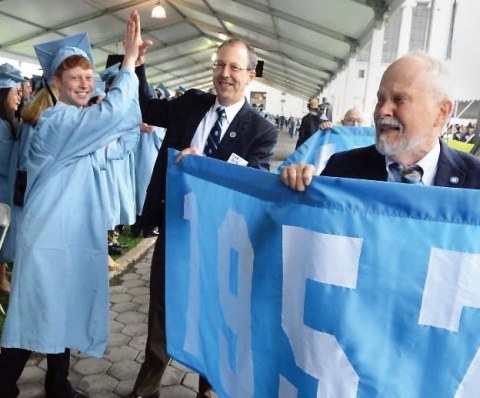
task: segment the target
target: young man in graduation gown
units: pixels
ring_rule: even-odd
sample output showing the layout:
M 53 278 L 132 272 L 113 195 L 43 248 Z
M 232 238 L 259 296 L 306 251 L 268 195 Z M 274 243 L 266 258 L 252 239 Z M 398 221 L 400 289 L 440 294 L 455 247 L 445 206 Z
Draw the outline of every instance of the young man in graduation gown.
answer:
M 138 80 L 134 73 L 134 65 L 141 45 L 139 16 L 135 9 L 128 21 L 125 42 L 125 59 L 114 85 L 100 104 L 86 107 L 94 89 L 93 76 L 93 62 L 88 36 L 81 34 L 36 46 L 36 52 L 47 80 L 58 86 L 60 94 L 58 103 L 44 112 L 31 141 L 27 164 L 28 182 L 22 224 L 19 228 L 10 302 L 2 336 L 0 359 L 0 393 L 3 398 L 16 398 L 19 392 L 16 384 L 32 351 L 46 353 L 49 361 L 45 384 L 46 398 L 69 398 L 86 396 L 72 388 L 68 380 L 69 350 L 74 349 L 89 355 L 101 357 L 107 345 L 109 312 L 109 281 L 107 265 L 106 224 L 100 173 L 96 151 L 140 124 L 137 92 Z

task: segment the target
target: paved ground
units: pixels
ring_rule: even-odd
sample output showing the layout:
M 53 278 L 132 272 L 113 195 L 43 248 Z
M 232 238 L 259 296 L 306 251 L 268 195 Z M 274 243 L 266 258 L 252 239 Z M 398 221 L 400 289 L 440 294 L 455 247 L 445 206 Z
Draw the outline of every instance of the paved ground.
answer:
M 121 267 L 120 271 L 111 273 L 110 304 L 111 334 L 106 352 L 103 358 L 97 359 L 73 353 L 71 365 L 70 378 L 73 385 L 86 393 L 92 398 L 115 398 L 127 396 L 132 390 L 135 379 L 144 357 L 144 347 L 146 341 L 150 266 L 155 238 L 144 240 L 134 249 L 117 261 Z M 163 386 L 161 398 L 195 398 L 198 382 L 198 375 L 173 360 L 162 379 Z M 44 356 L 35 353 L 30 360 L 22 375 L 20 382 L 20 398 L 37 398 L 44 397 L 43 383 L 46 369 L 46 360 Z M 271 168 L 276 168 L 294 149 L 296 139 L 291 139 L 288 133 L 285 131 L 280 134 Z

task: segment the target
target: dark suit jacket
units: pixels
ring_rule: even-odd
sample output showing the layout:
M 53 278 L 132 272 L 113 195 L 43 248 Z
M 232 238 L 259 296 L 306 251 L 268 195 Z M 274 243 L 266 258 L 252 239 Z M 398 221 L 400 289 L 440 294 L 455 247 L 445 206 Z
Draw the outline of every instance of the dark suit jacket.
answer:
M 171 101 L 152 99 L 146 79 L 144 66 L 135 69 L 139 80 L 139 97 L 142 114 L 142 120 L 146 123 L 166 128 L 166 134 L 155 165 L 147 193 L 142 216 L 142 222 L 152 225 L 162 225 L 164 208 L 167 158 L 167 148 L 182 150 L 189 147 L 198 126 L 216 99 L 215 95 L 206 93 L 199 90 L 189 90 L 182 96 Z M 248 166 L 260 169 L 269 170 L 271 159 L 278 135 L 277 128 L 256 112 L 246 101 L 245 103 L 231 123 L 220 143 L 218 149 L 213 157 L 225 161 L 234 153 L 249 162 Z
M 359 148 L 348 151 L 335 154 L 330 158 L 321 174 L 326 176 L 351 178 L 383 181 L 387 181 L 388 175 L 386 169 L 385 156 L 380 154 L 374 146 Z M 434 181 L 434 185 L 446 187 L 480 189 L 480 159 L 468 154 L 450 148 L 440 140 L 440 153 L 436 175 Z
M 295 150 L 300 146 L 312 136 L 315 132 L 319 130 L 319 125 L 321 121 L 319 115 L 315 115 L 311 113 L 309 113 L 303 117 L 301 121 L 301 124 L 299 128 L 299 135 L 298 139 Z

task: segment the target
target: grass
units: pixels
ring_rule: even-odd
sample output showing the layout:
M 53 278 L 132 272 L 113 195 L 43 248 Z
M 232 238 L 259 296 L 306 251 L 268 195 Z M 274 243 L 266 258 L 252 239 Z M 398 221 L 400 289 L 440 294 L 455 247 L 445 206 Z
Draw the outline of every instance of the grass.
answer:
M 130 250 L 143 240 L 143 237 L 138 237 L 136 238 L 130 235 L 130 227 L 126 226 L 123 230 L 118 239 L 119 243 L 127 247 L 123 248 L 124 254 Z M 7 311 L 8 305 L 8 295 L 0 293 L 0 303 L 3 307 L 5 311 Z M 0 313 L 0 337 L 5 317 L 4 315 Z M 7 276 L 11 277 L 11 266 L 7 272 Z M 112 256 L 115 261 L 117 259 L 122 256 Z
M 126 247 L 122 249 L 125 253 L 132 249 L 134 247 L 144 239 L 141 237 L 134 238 L 131 234 L 130 226 L 125 226 L 122 232 L 118 238 L 118 242 L 123 245 L 126 245 Z M 117 259 L 122 256 L 113 256 L 111 257 L 115 260 Z

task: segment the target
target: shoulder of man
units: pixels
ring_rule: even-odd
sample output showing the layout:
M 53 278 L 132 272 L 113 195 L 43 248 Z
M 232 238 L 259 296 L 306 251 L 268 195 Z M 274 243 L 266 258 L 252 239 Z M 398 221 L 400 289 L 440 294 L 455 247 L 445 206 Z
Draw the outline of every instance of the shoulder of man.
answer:
M 469 153 L 465 152 L 449 147 L 445 144 L 442 144 L 442 150 L 443 154 L 452 157 L 452 161 L 456 163 L 460 160 L 470 167 L 472 167 L 479 171 L 480 167 L 480 158 Z M 479 176 L 480 179 L 480 173 Z
M 212 94 L 196 89 L 189 89 L 180 97 L 168 102 L 174 104 L 199 103 L 208 103 L 210 107 L 214 102 L 216 97 Z

